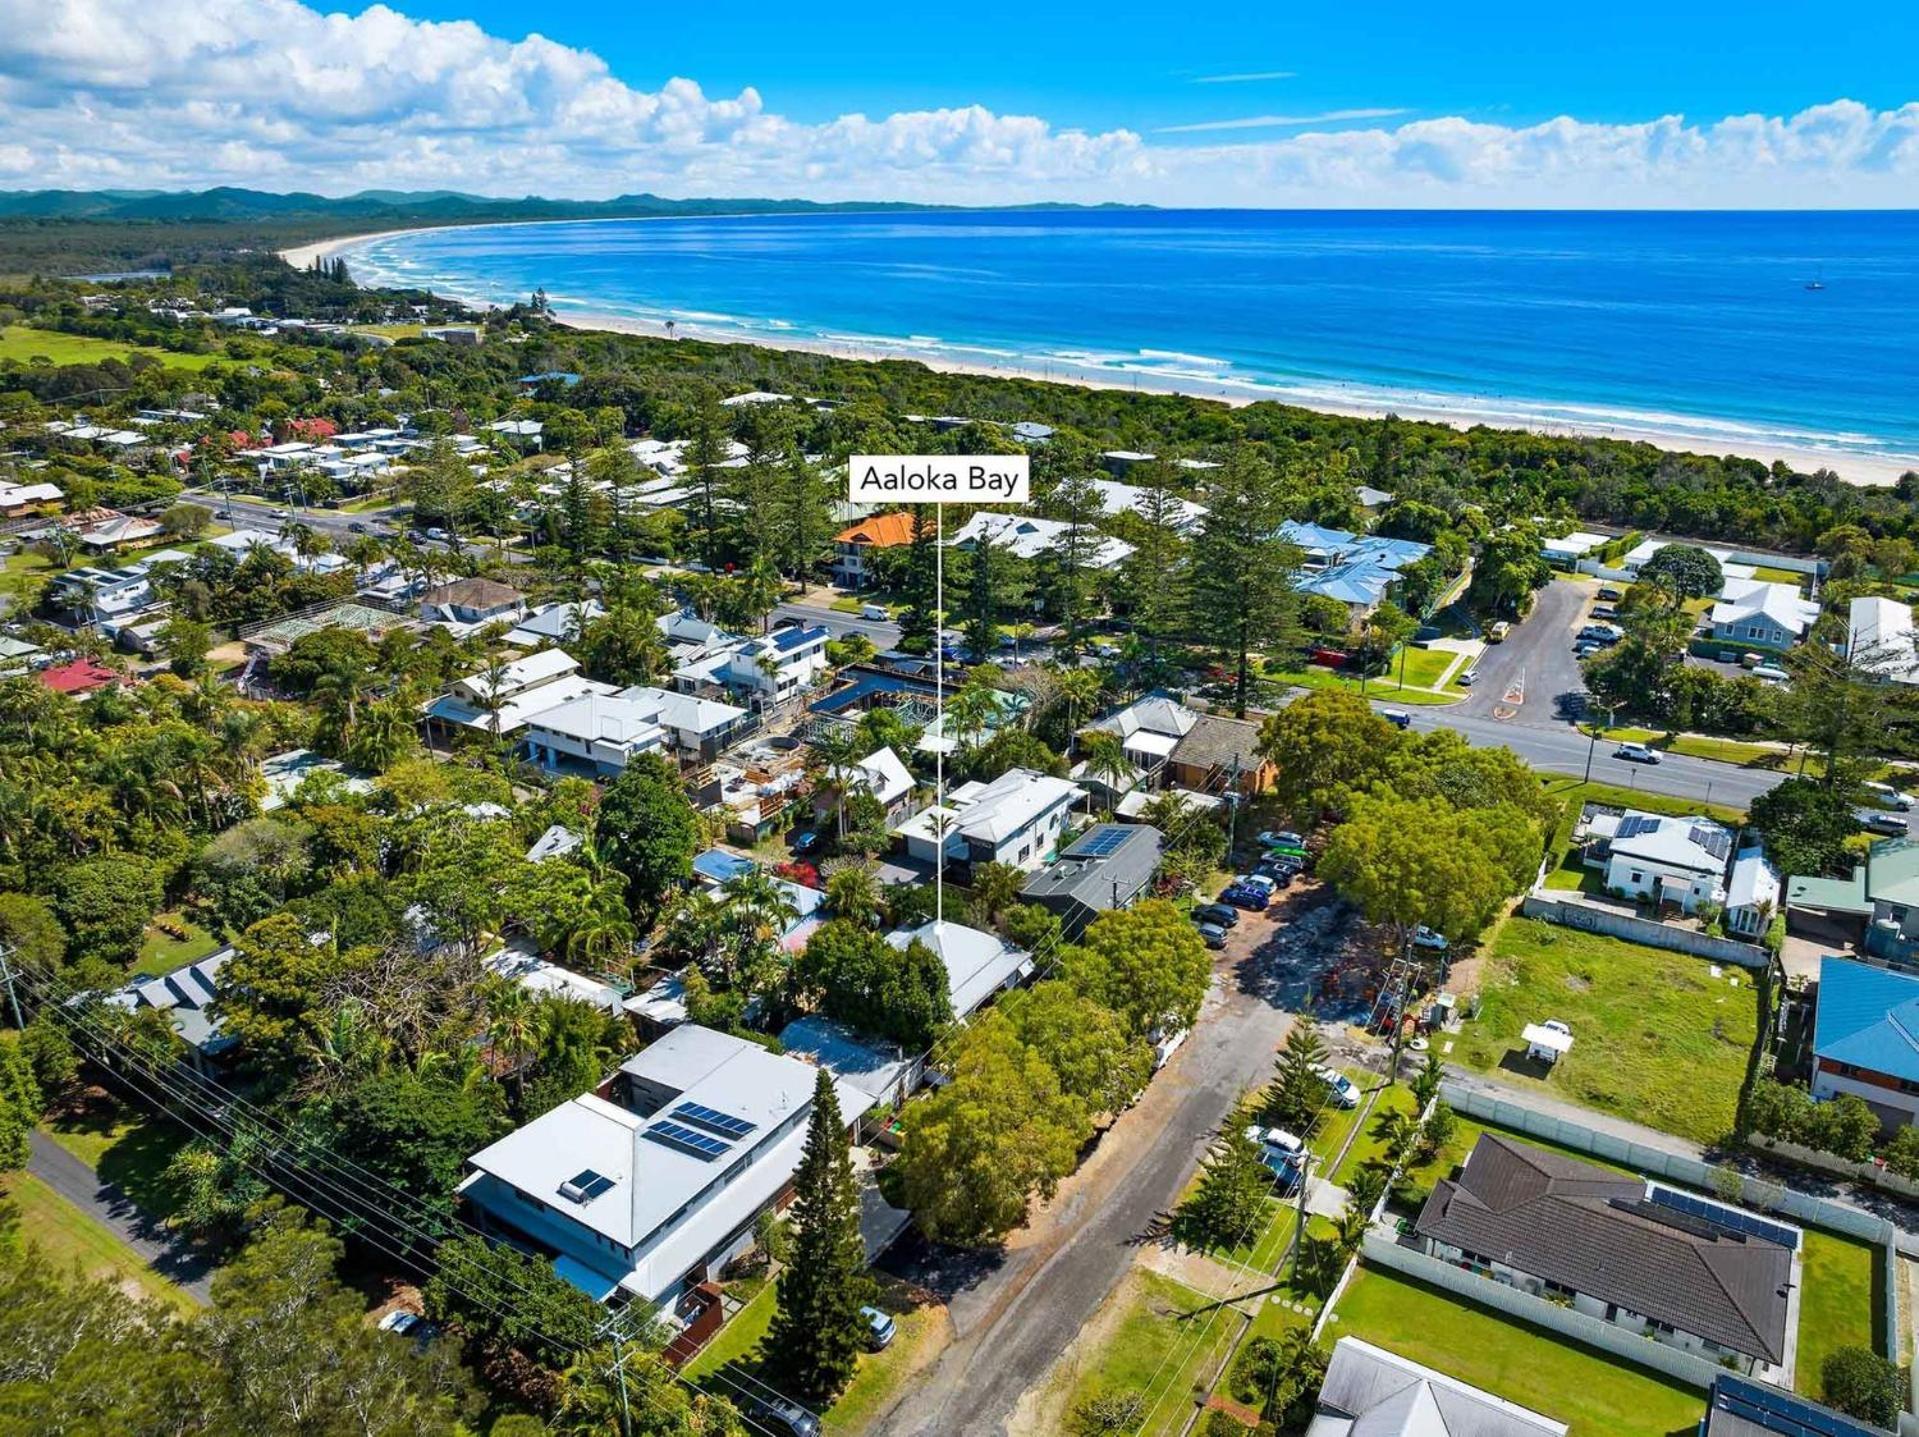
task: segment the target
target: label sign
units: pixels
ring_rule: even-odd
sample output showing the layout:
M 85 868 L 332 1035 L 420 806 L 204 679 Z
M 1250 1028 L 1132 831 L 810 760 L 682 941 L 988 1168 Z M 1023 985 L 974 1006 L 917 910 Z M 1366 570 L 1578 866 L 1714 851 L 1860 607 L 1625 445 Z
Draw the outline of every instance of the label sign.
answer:
M 1030 460 L 1026 454 L 1010 455 L 915 455 L 853 456 L 849 462 L 849 501 L 860 503 L 999 503 L 1023 503 L 1029 500 Z

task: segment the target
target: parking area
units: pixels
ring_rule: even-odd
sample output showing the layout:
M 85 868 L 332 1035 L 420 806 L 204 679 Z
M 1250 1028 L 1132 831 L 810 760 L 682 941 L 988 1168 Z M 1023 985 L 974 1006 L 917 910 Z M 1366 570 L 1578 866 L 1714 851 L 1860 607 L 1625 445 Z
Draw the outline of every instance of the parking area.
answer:
M 1573 653 L 1574 632 L 1582 625 L 1600 586 L 1594 581 L 1559 576 L 1538 594 L 1531 615 L 1513 626 L 1503 643 L 1488 645 L 1476 662 L 1477 678 L 1468 698 L 1453 711 L 1477 717 L 1494 717 L 1523 726 L 1546 727 L 1564 723 L 1557 704 L 1563 695 L 1584 691 L 1583 677 Z

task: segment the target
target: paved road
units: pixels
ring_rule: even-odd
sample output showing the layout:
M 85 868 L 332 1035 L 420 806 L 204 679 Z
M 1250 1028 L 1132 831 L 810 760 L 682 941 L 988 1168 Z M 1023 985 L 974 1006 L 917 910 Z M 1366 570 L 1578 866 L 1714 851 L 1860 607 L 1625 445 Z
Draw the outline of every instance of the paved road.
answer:
M 1272 1058 L 1313 986 L 1305 974 L 1286 970 L 1265 940 L 1275 931 L 1275 918 L 1248 916 L 1235 935 L 1257 935 L 1222 954 L 1223 968 L 1192 1035 L 1150 1086 L 1140 1104 L 1125 1114 L 1035 1227 L 1034 1241 L 988 1258 L 934 1250 L 912 1238 L 885 1264 L 944 1296 L 957 1338 L 935 1365 L 872 1430 L 876 1437 L 978 1437 L 1003 1433 L 1022 1396 L 1035 1386 L 1135 1262 L 1137 1245 L 1172 1207 L 1216 1129 L 1249 1084 L 1269 1077 Z
M 837 637 L 858 633 L 867 638 L 881 651 L 897 647 L 901 634 L 900 626 L 895 622 L 869 620 L 822 605 L 787 603 L 777 606 L 773 618 L 797 618 L 807 623 L 824 625 Z
M 1488 645 L 1475 665 L 1477 680 L 1468 698 L 1447 712 L 1489 718 L 1497 711 L 1511 711 L 1509 722 L 1524 727 L 1564 726 L 1555 703 L 1561 695 L 1584 691 L 1584 681 L 1572 650 L 1574 632 L 1585 622 L 1585 612 L 1598 586 L 1567 579 L 1556 579 L 1539 593 L 1531 616 L 1514 626 L 1506 642 Z M 1517 706 L 1508 700 L 1515 692 L 1524 698 Z
M 178 1284 L 203 1305 L 210 1302 L 209 1263 L 141 1212 L 124 1192 L 114 1184 L 103 1182 L 93 1168 L 38 1130 L 31 1133 L 28 1172 L 44 1182 L 58 1194 L 108 1227 L 158 1272 Z

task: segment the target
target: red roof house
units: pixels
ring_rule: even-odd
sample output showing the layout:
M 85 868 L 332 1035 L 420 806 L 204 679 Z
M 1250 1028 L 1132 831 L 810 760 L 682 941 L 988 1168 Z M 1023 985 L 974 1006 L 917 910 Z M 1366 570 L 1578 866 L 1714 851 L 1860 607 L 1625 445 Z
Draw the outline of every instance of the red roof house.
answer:
M 88 695 L 101 689 L 118 685 L 124 677 L 121 673 L 89 657 L 83 657 L 64 664 L 56 665 L 40 671 L 38 677 L 43 684 L 54 692 L 78 696 Z

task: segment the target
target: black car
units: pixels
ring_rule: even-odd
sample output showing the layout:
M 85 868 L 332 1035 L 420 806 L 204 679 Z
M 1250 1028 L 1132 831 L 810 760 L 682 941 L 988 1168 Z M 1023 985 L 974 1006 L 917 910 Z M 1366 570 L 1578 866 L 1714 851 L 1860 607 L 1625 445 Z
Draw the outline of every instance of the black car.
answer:
M 350 532 L 357 534 L 363 534 L 367 532 L 367 527 L 365 523 L 358 521 L 352 521 L 348 527 Z
M 1220 903 L 1210 903 L 1197 906 L 1193 911 L 1192 918 L 1198 923 L 1210 923 L 1229 930 L 1239 922 L 1239 912 L 1228 905 Z
M 821 1437 L 822 1429 L 819 1418 L 798 1404 L 776 1396 L 764 1398 L 745 1394 L 734 1397 L 735 1404 L 753 1426 L 790 1437 Z
M 1254 865 L 1252 873 L 1271 879 L 1278 888 L 1287 888 L 1302 870 L 1297 865 L 1284 860 L 1266 859 Z

